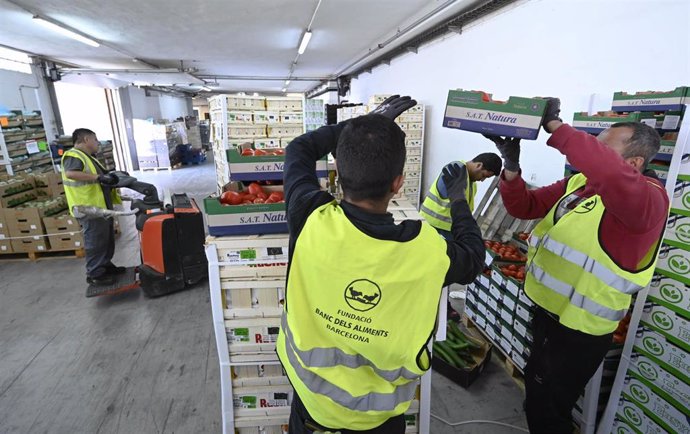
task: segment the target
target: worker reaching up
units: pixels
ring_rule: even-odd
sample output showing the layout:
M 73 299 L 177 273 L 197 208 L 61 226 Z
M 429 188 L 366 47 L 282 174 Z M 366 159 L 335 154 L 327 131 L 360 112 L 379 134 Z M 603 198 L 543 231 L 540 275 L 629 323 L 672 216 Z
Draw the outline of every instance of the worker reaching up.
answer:
M 277 344 L 278 355 L 295 391 L 289 425 L 290 433 L 303 434 L 319 432 L 405 433 L 404 414 L 415 396 L 418 378 L 430 368 L 431 360 L 428 345 L 433 336 L 442 286 L 453 282 L 466 283 L 473 281 L 483 268 L 484 248 L 480 232 L 471 214 L 465 195 L 467 178 L 456 164 L 446 167 L 442 176 L 450 203 L 452 239 L 445 240 L 427 222 L 407 220 L 397 225 L 387 209 L 389 201 L 404 184 L 403 169 L 406 159 L 405 134 L 392 120 L 417 103 L 408 97 L 393 96 L 370 114 L 331 126 L 325 126 L 296 138 L 287 148 L 284 178 L 290 238 L 290 262 L 281 328 Z M 340 203 L 321 189 L 315 173 L 316 161 L 333 152 L 345 197 Z
M 660 149 L 660 138 L 655 129 L 643 123 L 616 123 L 595 137 L 563 123 L 559 117 L 560 101 L 549 97 L 542 126 L 551 136 L 546 144 L 561 152 L 581 172 L 545 187 L 529 190 L 521 176 L 519 162 L 520 150 L 519 139 L 492 137 L 505 162 L 499 188 L 507 213 L 521 219 L 542 219 L 530 235 L 526 278 L 524 285 L 525 293 L 536 305 L 531 325 L 533 342 L 525 370 L 526 412 L 530 432 L 551 434 L 572 433 L 572 409 L 587 383 L 600 365 L 611 346 L 613 333 L 628 311 L 633 295 L 648 284 L 654 272 L 658 249 L 668 215 L 669 199 L 663 186 L 647 165 Z
M 75 130 L 72 136 L 74 147 L 66 151 L 61 159 L 62 171 L 62 177 L 68 206 L 71 214 L 75 205 L 92 206 L 100 208 L 113 209 L 113 205 L 121 203 L 121 198 L 114 187 L 118 182 L 117 176 L 111 173 L 92 155 L 97 152 L 99 144 L 96 135 L 92 130 L 80 128 Z M 85 246 L 87 283 L 97 285 L 111 285 L 114 281 L 113 275 L 124 273 L 126 268 L 115 266 L 111 261 L 114 254 L 115 243 L 113 222 L 112 218 L 98 217 L 86 217 L 78 219 L 83 231 Z
M 451 216 L 450 202 L 448 198 L 447 189 L 441 174 L 431 186 L 420 209 L 420 214 L 446 238 L 452 239 L 451 228 L 452 223 Z M 457 166 L 466 180 L 465 197 L 469 205 L 470 211 L 474 211 L 474 199 L 477 190 L 476 183 L 499 174 L 502 166 L 501 158 L 495 153 L 483 153 L 478 155 L 469 162 L 456 161 L 448 164 Z

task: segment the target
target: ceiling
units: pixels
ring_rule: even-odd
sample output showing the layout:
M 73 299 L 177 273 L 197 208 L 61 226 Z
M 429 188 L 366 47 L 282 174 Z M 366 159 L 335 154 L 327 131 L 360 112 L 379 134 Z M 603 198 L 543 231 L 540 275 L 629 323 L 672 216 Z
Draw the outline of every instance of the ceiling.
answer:
M 112 85 L 136 82 L 196 89 L 205 81 L 213 84 L 213 91 L 239 91 L 280 92 L 287 77 L 292 77 L 287 92 L 304 92 L 317 86 L 322 80 L 350 72 L 373 58 L 366 58 L 367 54 L 380 55 L 438 23 L 478 4 L 480 0 L 236 0 L 122 0 L 103 2 L 87 0 L 0 0 L 0 45 L 42 56 L 79 69 L 80 74 L 72 73 L 64 78 L 72 82 L 104 82 L 104 74 Z M 32 19 L 32 15 L 40 15 L 73 29 L 101 43 L 100 47 L 91 47 L 47 29 Z M 297 49 L 304 31 L 312 20 L 313 36 L 305 53 L 298 57 Z M 142 70 L 133 75 L 121 70 Z M 97 79 L 93 77 L 93 69 L 99 70 Z M 395 34 L 403 35 L 393 41 Z M 160 67 L 165 71 L 151 71 Z

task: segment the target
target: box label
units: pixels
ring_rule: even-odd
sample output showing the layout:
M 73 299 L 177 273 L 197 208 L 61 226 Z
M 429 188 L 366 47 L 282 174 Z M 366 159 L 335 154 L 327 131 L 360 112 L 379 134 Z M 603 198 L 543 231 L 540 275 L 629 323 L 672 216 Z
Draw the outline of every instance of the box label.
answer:
M 634 344 L 635 349 L 640 353 L 658 362 L 661 367 L 690 384 L 690 355 L 689 353 L 667 341 L 664 336 L 646 327 L 643 327 L 638 330 Z
M 674 432 L 681 433 L 690 433 L 690 427 L 687 416 L 657 395 L 650 388 L 640 381 L 631 377 L 627 377 L 623 392 L 626 397 L 639 404 L 645 409 L 650 417 Z
M 641 321 L 666 337 L 666 339 L 687 350 L 690 350 L 690 321 L 681 317 L 671 310 L 663 306 L 649 303 L 644 308 Z
M 660 390 L 665 399 L 675 403 L 682 408 L 690 408 L 690 386 L 663 369 L 651 359 L 641 354 L 635 354 L 631 357 L 630 372 L 648 382 L 654 387 Z
M 649 298 L 656 303 L 664 306 L 682 315 L 687 315 L 690 311 L 690 287 L 669 277 L 664 276 L 659 274 L 655 274 L 650 285 L 649 294 Z

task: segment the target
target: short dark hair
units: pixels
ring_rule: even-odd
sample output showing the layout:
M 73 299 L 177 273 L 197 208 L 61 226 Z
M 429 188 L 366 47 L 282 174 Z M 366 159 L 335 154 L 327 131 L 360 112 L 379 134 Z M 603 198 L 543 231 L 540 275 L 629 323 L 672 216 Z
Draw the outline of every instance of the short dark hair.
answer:
M 659 151 L 661 138 L 657 131 L 647 124 L 640 122 L 621 122 L 613 124 L 610 128 L 629 128 L 633 130 L 633 134 L 627 143 L 627 146 L 623 154 L 623 158 L 628 158 L 640 156 L 645 159 L 645 166 L 652 160 Z
M 478 155 L 470 161 L 477 163 L 482 163 L 485 170 L 491 171 L 494 175 L 498 175 L 500 173 L 502 166 L 502 160 L 497 154 L 493 153 L 483 153 Z
M 72 135 L 72 140 L 73 144 L 82 143 L 83 143 L 86 138 L 90 136 L 94 136 L 97 134 L 91 130 L 84 128 L 77 128 L 79 129 L 75 129 Z
M 406 158 L 405 135 L 398 125 L 389 118 L 376 114 L 371 114 L 350 120 L 339 136 L 336 155 L 338 174 L 344 193 L 347 197 L 354 200 L 383 199 L 390 191 L 393 182 L 396 177 L 402 174 Z

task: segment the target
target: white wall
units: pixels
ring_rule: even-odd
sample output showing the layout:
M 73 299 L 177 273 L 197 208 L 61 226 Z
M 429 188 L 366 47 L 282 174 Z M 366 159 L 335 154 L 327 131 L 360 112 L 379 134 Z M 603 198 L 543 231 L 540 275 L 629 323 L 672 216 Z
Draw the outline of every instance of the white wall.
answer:
M 146 92 L 142 89 L 130 85 L 126 90 L 129 92 L 132 108 L 133 119 L 144 119 L 153 118 L 154 120 L 163 119 L 173 120 L 181 116 L 185 116 L 193 114 L 191 107 L 191 98 L 186 98 L 167 95 L 158 95 L 146 96 Z
M 189 109 L 187 100 L 192 98 L 183 98 L 165 95 L 161 95 L 159 98 L 160 112 L 162 119 L 174 120 L 181 116 L 183 117 L 194 114 Z
M 443 128 L 442 122 L 448 90 L 454 88 L 483 90 L 494 94 L 494 98 L 505 99 L 510 96 L 556 96 L 562 99 L 562 118 L 568 121 L 576 111 L 587 111 L 592 94 L 597 94 L 594 110 L 609 109 L 613 91 L 669 90 L 681 85 L 690 85 L 690 0 L 533 0 L 518 4 L 464 29 L 462 35 L 453 35 L 420 48 L 418 54 L 405 55 L 352 81 L 351 101 L 366 102 L 371 94 L 392 93 L 409 94 L 427 106 L 424 188 L 428 187 L 445 163 L 458 159 L 469 159 L 482 152 L 495 151 L 493 145 L 478 134 Z M 537 141 L 522 141 L 521 165 L 525 179 L 537 185 L 545 185 L 563 177 L 564 156 L 545 145 L 548 135 L 542 130 Z M 488 185 L 486 181 L 478 190 L 482 196 Z

